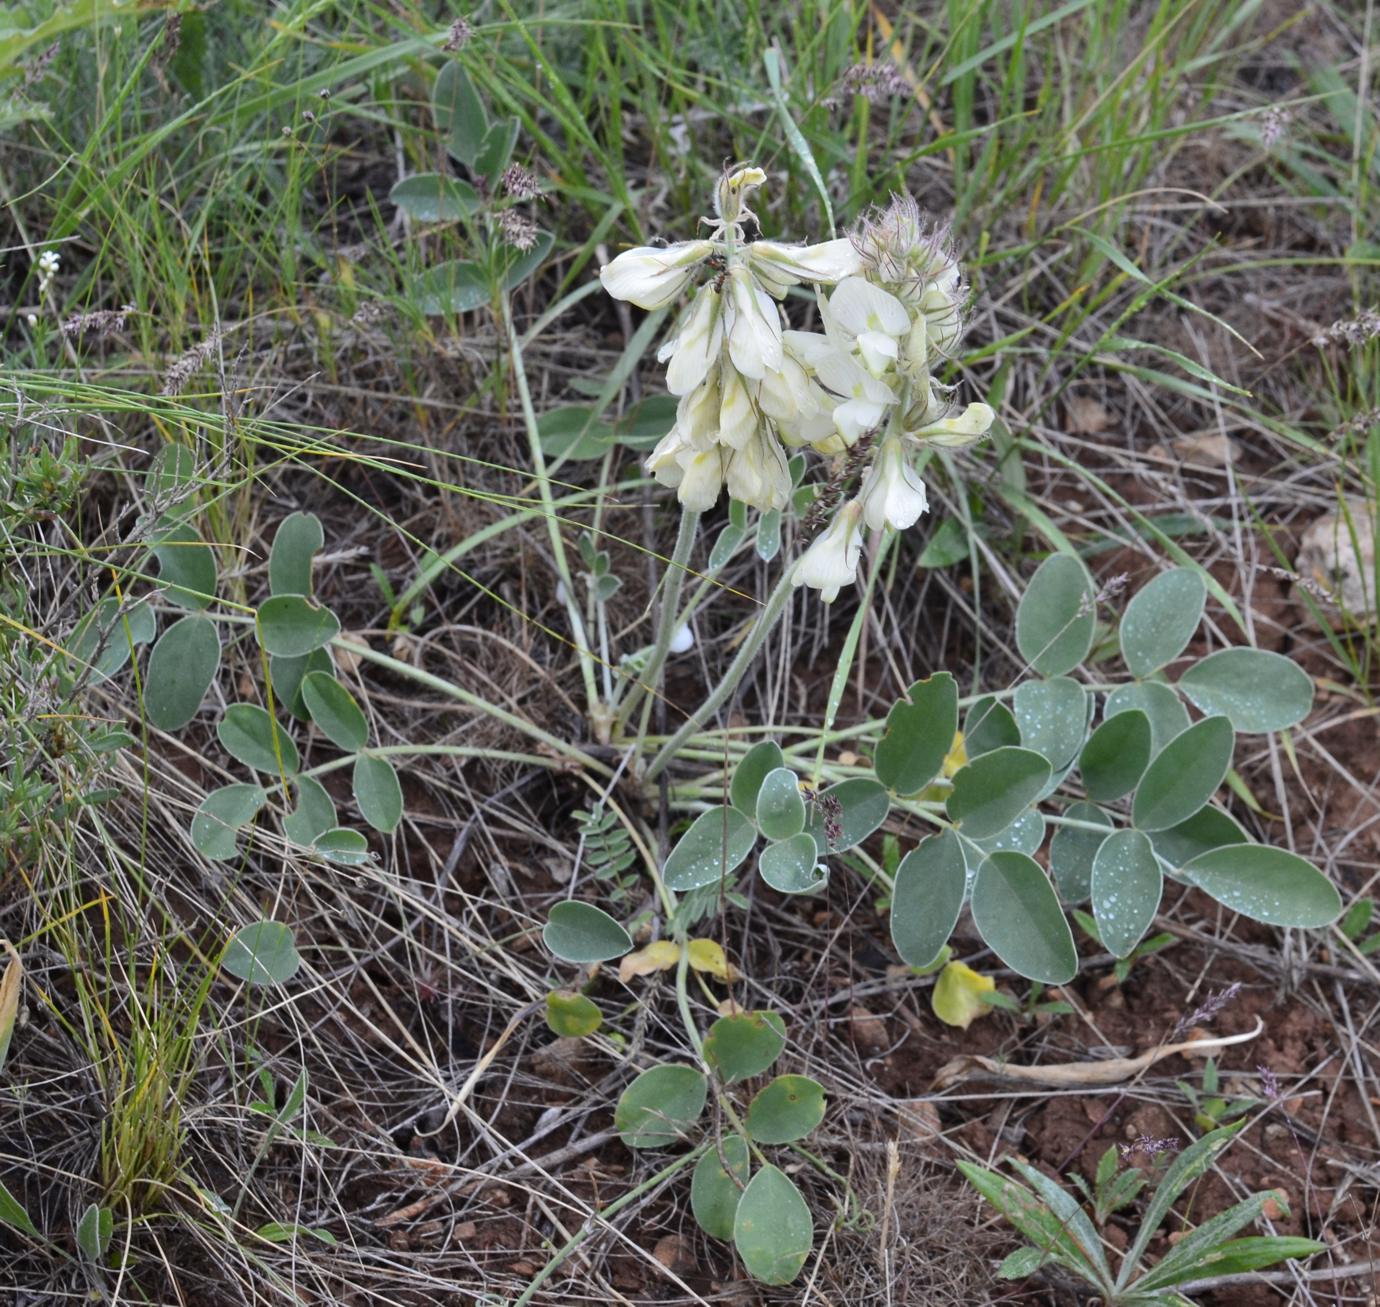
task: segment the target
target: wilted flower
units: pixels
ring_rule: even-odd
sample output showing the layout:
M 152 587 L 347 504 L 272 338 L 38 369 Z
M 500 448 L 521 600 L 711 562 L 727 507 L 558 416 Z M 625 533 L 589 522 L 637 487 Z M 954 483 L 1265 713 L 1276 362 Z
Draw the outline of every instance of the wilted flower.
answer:
M 540 187 L 536 177 L 527 169 L 515 161 L 509 165 L 501 175 L 500 181 L 505 193 L 516 200 L 522 201 L 541 197 Z
M 531 218 L 509 208 L 498 215 L 498 223 L 499 231 L 505 243 L 521 251 L 530 250 L 536 243 L 539 233 L 537 225 Z
M 446 39 L 442 45 L 442 49 L 447 52 L 454 53 L 459 52 L 469 43 L 473 36 L 473 30 L 472 26 L 465 17 L 459 17 L 453 21 L 448 31 Z

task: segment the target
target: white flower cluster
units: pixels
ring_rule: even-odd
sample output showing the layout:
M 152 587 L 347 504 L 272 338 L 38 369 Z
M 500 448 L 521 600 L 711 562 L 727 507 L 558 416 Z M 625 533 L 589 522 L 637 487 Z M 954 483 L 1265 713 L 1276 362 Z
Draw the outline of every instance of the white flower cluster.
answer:
M 600 270 L 608 293 L 649 310 L 671 304 L 706 270 L 712 272 L 660 352 L 670 392 L 680 397 L 675 425 L 648 457 L 646 468 L 693 512 L 712 508 L 725 486 L 731 497 L 760 510 L 785 509 L 793 495 L 785 448 L 808 446 L 849 470 L 865 449 L 872 455 L 856 492 L 800 558 L 793 581 L 819 589 L 827 603 L 856 578 L 863 528 L 905 530 L 927 509 L 925 488 L 911 462 L 922 441 L 951 447 L 969 443 L 988 431 L 994 414 L 985 404 L 972 404 L 955 416 L 943 388 L 932 380 L 929 365 L 952 349 L 961 330 L 961 289 L 956 262 L 942 237 L 926 230 L 913 200 L 900 198 L 862 223 L 851 237 L 805 246 L 745 239 L 744 224 L 755 219 L 745 202 L 766 178 L 756 167 L 726 174 L 717 185 L 711 234 L 704 240 L 628 250 Z M 820 303 L 823 332 L 787 331 L 779 304 L 790 287 L 803 282 L 834 288 Z
M 40 297 L 46 295 L 52 280 L 57 274 L 60 264 L 60 255 L 55 250 L 45 250 L 36 261 L 39 278 L 38 290 Z

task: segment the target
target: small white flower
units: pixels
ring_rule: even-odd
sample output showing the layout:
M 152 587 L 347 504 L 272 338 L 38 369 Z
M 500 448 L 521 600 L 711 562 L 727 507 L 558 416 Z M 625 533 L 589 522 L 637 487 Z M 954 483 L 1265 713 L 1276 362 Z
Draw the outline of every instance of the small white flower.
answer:
M 696 449 L 708 448 L 718 439 L 721 400 L 719 379 L 720 369 L 716 366 L 694 390 L 681 398 L 678 404 L 676 425 L 685 441 Z
M 680 485 L 683 475 L 680 458 L 690 451 L 677 423 L 668 434 L 661 439 L 644 462 L 644 469 L 666 488 L 676 488 Z
M 671 654 L 681 654 L 689 651 L 695 644 L 694 636 L 688 624 L 681 624 L 673 634 L 668 647 Z
M 862 265 L 861 257 L 853 242 L 845 237 L 811 245 L 793 245 L 764 240 L 754 241 L 747 249 L 747 256 L 758 279 L 776 298 L 781 298 L 789 287 L 800 282 L 831 284 L 859 272 Z
M 758 401 L 763 412 L 776 421 L 783 423 L 793 423 L 818 413 L 821 406 L 817 387 L 813 386 L 804 368 L 787 351 L 780 372 L 768 372 L 758 385 Z
M 723 341 L 723 320 L 721 310 L 721 297 L 712 285 L 705 285 L 698 293 L 691 309 L 684 319 L 681 331 L 658 351 L 658 361 L 665 362 L 669 359 L 666 377 L 667 390 L 674 395 L 684 395 L 700 384 L 721 352 Z
M 911 527 L 928 508 L 925 485 L 905 455 L 901 440 L 894 438 L 885 439 L 863 482 L 860 493 L 864 519 L 869 529 L 880 530 L 884 525 L 899 531 Z
M 909 332 L 912 318 L 899 299 L 861 277 L 853 276 L 840 281 L 828 298 L 829 312 L 835 323 L 853 339 L 865 333 L 881 334 L 895 339 Z
M 37 261 L 40 274 L 44 279 L 50 279 L 58 273 L 60 262 L 60 255 L 55 250 L 45 250 L 39 257 Z
M 728 314 L 728 348 L 733 364 L 746 379 L 759 380 L 769 371 L 779 370 L 783 360 L 782 330 L 779 309 L 770 295 L 757 284 L 746 267 L 740 266 L 732 269 L 729 275 Z
M 38 318 L 36 314 L 30 311 L 26 316 L 26 322 L 31 327 L 35 327 L 38 322 Z
M 727 488 L 731 497 L 763 512 L 785 508 L 789 500 L 792 484 L 784 452 L 774 435 L 759 427 L 745 445 L 730 456 L 727 471 Z
M 719 497 L 724 482 L 722 449 L 716 445 L 707 450 L 689 450 L 682 453 L 678 460 L 683 474 L 678 489 L 678 498 L 683 507 L 689 511 L 704 512 L 713 508 Z
M 722 370 L 721 396 L 718 427 L 718 440 L 733 449 L 741 449 L 759 429 L 760 416 L 743 379 L 731 363 L 725 363 Z
M 854 584 L 861 551 L 861 533 L 859 528 L 862 506 L 856 499 L 844 505 L 828 528 L 812 542 L 797 564 L 792 580 L 795 586 L 803 585 L 820 590 L 822 601 L 827 604 L 834 601 L 843 586 Z
M 649 311 L 671 303 L 680 295 L 695 274 L 698 267 L 715 249 L 715 242 L 708 240 L 698 240 L 659 247 L 636 247 L 621 254 L 600 269 L 600 279 L 606 291 L 615 298 L 627 301 Z
M 817 357 L 816 374 L 821 384 L 843 400 L 832 410 L 835 429 L 847 446 L 851 446 L 864 433 L 881 425 L 889 408 L 897 402 L 897 395 L 886 383 L 876 377 L 849 353 L 837 348 Z

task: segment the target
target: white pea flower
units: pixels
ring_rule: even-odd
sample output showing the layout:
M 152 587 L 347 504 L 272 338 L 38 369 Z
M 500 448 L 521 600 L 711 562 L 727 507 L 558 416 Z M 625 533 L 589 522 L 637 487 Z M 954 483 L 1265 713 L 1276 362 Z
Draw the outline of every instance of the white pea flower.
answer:
M 862 266 L 861 255 L 852 241 L 845 237 L 810 245 L 793 245 L 764 240 L 754 241 L 747 249 L 747 256 L 755 276 L 779 300 L 790 287 L 803 281 L 830 285 L 860 271 Z
M 760 424 L 760 415 L 746 384 L 741 375 L 731 363 L 726 362 L 722 368 L 721 394 L 717 438 L 722 444 L 736 450 L 743 448 L 758 431 Z
M 660 484 L 673 489 L 679 486 L 683 478 L 681 457 L 692 452 L 678 425 L 661 439 L 644 462 L 644 467 Z
M 698 292 L 692 308 L 685 318 L 680 331 L 663 345 L 657 356 L 660 362 L 669 362 L 666 378 L 667 390 L 674 395 L 684 395 L 700 384 L 722 351 L 724 326 L 722 313 L 721 297 L 712 285 L 706 285 Z
M 850 354 L 837 351 L 821 359 L 816 372 L 820 382 L 842 400 L 833 410 L 833 419 L 836 431 L 849 448 L 865 433 L 882 425 L 890 408 L 898 402 L 898 395 L 889 385 L 874 375 Z
M 698 266 L 714 252 L 717 243 L 706 239 L 669 245 L 665 247 L 636 247 L 620 254 L 600 269 L 600 279 L 606 291 L 615 298 L 627 301 L 647 310 L 663 307 L 677 299 L 697 272 Z
M 829 318 L 836 329 L 859 354 L 868 371 L 879 378 L 896 365 L 900 356 L 900 340 L 910 335 L 912 328 L 911 315 L 899 299 L 861 277 L 853 276 L 840 281 L 828 299 Z
M 822 394 L 802 366 L 787 349 L 784 354 L 782 367 L 779 372 L 770 372 L 758 383 L 757 396 L 760 407 L 766 415 L 780 423 L 793 423 L 813 416 L 820 411 Z
M 688 394 L 681 397 L 677 406 L 676 425 L 685 440 L 694 448 L 707 448 L 718 439 L 721 403 L 719 369 L 716 365 L 700 384 Z
M 727 471 L 727 488 L 732 498 L 763 511 L 785 508 L 789 501 L 792 484 L 785 454 L 775 436 L 759 427 L 743 447 L 729 455 Z
M 733 364 L 746 379 L 759 380 L 769 371 L 780 370 L 783 360 L 782 332 L 780 311 L 771 296 L 756 283 L 747 267 L 737 266 L 728 275 L 727 331 L 728 351 Z
M 899 438 L 891 437 L 884 440 L 863 482 L 859 497 L 863 505 L 863 518 L 870 529 L 879 530 L 886 526 L 898 531 L 909 529 L 928 508 L 927 495 L 924 483 L 906 457 L 902 442 Z
M 862 543 L 860 527 L 862 507 L 859 501 L 853 500 L 843 506 L 827 529 L 816 538 L 798 561 L 792 580 L 795 586 L 803 585 L 820 590 L 822 603 L 831 603 L 836 599 L 842 586 L 855 584 Z
M 722 448 L 716 444 L 706 450 L 685 450 L 678 457 L 682 475 L 678 488 L 678 500 L 687 511 L 704 512 L 714 507 L 722 490 L 724 477 Z

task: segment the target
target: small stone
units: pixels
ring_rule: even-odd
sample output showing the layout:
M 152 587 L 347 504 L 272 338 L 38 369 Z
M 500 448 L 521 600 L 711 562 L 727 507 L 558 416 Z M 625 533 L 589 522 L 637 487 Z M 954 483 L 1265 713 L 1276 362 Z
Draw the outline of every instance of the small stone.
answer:
M 1347 497 L 1344 510 L 1326 514 L 1308 525 L 1301 538 L 1294 569 L 1301 579 L 1298 588 L 1307 588 L 1312 599 L 1326 610 L 1335 613 L 1340 605 L 1351 616 L 1360 620 L 1372 620 L 1376 577 L 1375 550 L 1376 521 L 1374 508 L 1358 497 Z M 1304 595 L 1298 594 L 1299 603 L 1307 610 L 1309 606 Z
M 1204 467 L 1225 467 L 1236 460 L 1236 448 L 1230 437 L 1218 432 L 1188 433 L 1173 439 L 1167 444 L 1157 443 L 1146 452 L 1153 457 Z
M 877 1051 L 885 1047 L 889 1041 L 885 1020 L 862 1005 L 854 1005 L 849 1012 L 849 1027 L 854 1042 L 859 1048 L 869 1051 Z
M 898 1104 L 898 1114 L 901 1126 L 915 1141 L 925 1144 L 933 1144 L 942 1132 L 942 1127 L 938 1111 L 934 1103 L 926 1099 L 916 1099 Z
M 662 1237 L 656 1244 L 653 1251 L 655 1260 L 671 1271 L 681 1272 L 693 1269 L 696 1264 L 692 1243 L 683 1235 L 673 1234 Z
M 355 654 L 352 650 L 336 645 L 332 650 L 338 669 L 347 675 L 352 674 L 358 669 L 361 660 L 359 655 Z M 362 632 L 348 631 L 343 633 L 346 638 L 355 643 L 366 647 L 371 647 L 369 639 Z
M 1110 416 L 1106 409 L 1095 399 L 1089 396 L 1074 396 L 1066 401 L 1066 424 L 1070 434 L 1079 435 L 1093 435 L 1103 431 L 1110 425 Z

